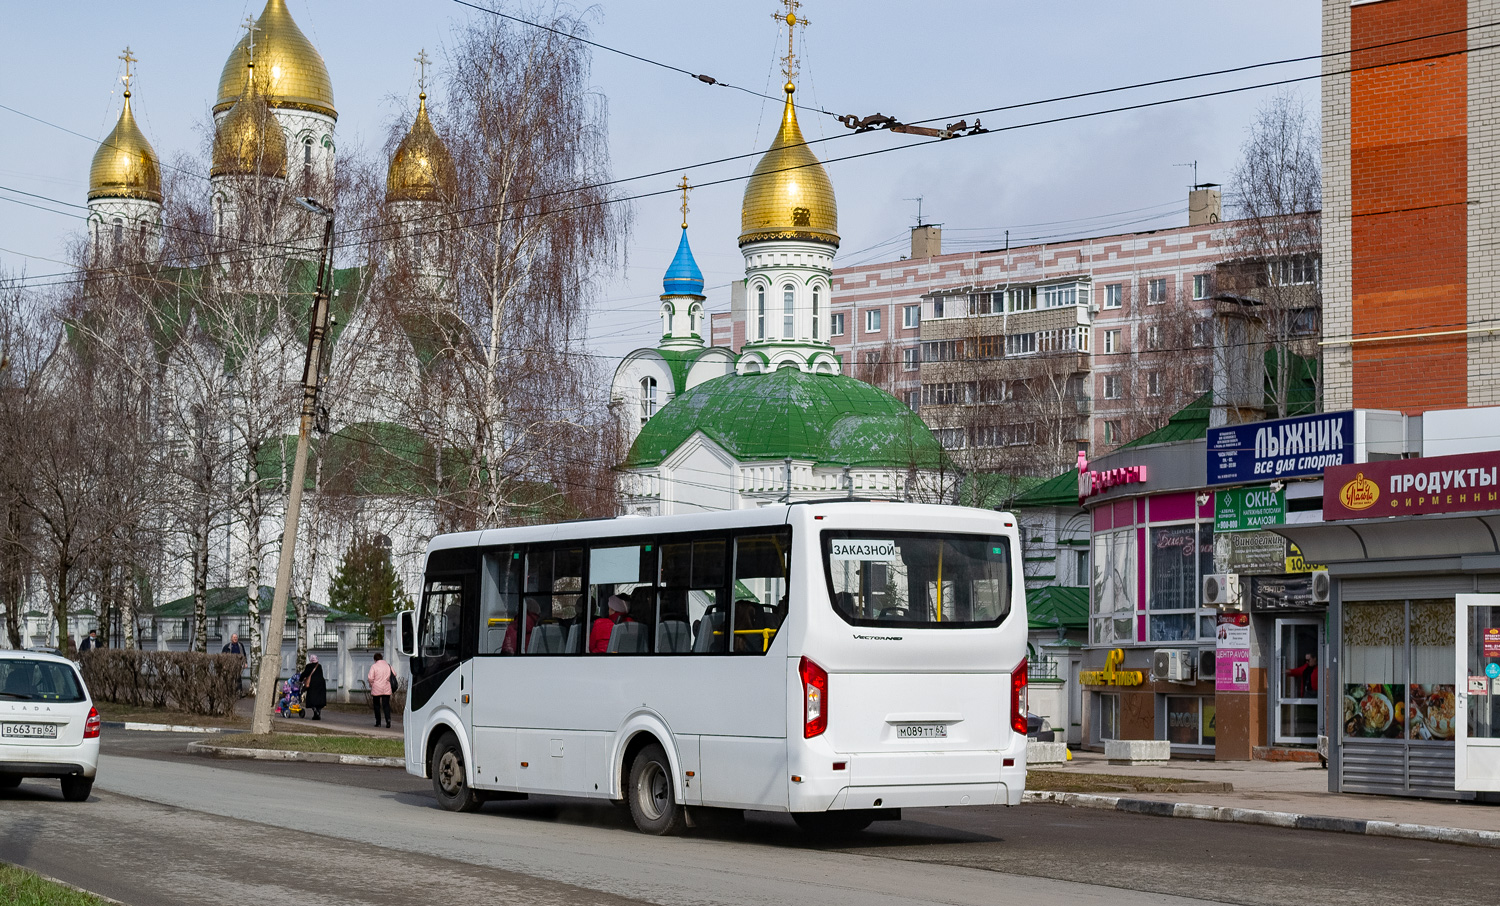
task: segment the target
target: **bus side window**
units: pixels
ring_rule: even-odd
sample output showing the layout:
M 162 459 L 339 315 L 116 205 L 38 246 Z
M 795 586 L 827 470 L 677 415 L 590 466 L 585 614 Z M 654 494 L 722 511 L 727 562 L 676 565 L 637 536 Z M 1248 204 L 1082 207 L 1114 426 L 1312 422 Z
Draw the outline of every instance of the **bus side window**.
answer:
M 661 587 L 656 643 L 657 653 L 720 652 L 727 651 L 727 637 L 723 634 L 727 616 L 725 612 L 725 564 L 728 545 L 726 539 L 709 539 L 675 542 L 662 545 Z
M 428 667 L 440 663 L 457 660 L 460 655 L 461 624 L 463 584 L 461 579 L 429 579 L 425 585 L 420 638 L 420 651 L 423 658 L 429 661 Z
M 617 540 L 591 548 L 589 552 L 589 592 L 590 616 L 587 633 L 587 652 L 593 654 L 635 654 L 651 652 L 657 625 L 657 587 L 653 582 L 658 576 L 657 545 L 653 543 L 620 544 Z M 611 607 L 611 600 L 618 602 L 616 608 Z
M 731 650 L 735 653 L 765 654 L 785 617 L 788 605 L 788 564 L 790 553 L 790 535 L 784 532 L 773 534 L 738 537 L 735 544 L 733 601 L 728 621 L 733 639 Z
M 486 552 L 483 562 L 478 654 L 514 653 L 506 650 L 505 641 L 518 614 L 522 559 L 520 552 L 508 550 Z
M 582 600 L 584 551 L 580 548 L 555 550 L 550 605 L 541 607 L 537 618 L 543 626 L 556 626 L 555 630 L 543 630 L 547 640 L 545 644 L 535 644 L 529 649 L 541 654 L 541 648 L 556 649 L 558 653 L 579 653 L 582 649 L 583 628 Z

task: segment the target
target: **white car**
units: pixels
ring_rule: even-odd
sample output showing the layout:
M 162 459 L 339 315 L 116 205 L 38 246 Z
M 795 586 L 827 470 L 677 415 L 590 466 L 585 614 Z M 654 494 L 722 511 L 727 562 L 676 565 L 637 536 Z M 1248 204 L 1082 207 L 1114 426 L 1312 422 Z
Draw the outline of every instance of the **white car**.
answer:
M 89 796 L 96 776 L 101 719 L 76 665 L 59 655 L 32 651 L 0 650 L 0 790 L 15 788 L 23 778 L 60 778 L 64 799 L 84 802 Z

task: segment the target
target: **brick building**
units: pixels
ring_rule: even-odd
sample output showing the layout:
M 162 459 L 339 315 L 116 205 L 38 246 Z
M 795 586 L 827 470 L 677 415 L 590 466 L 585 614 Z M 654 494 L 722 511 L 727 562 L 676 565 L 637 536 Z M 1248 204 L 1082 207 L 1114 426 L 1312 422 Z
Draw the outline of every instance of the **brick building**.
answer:
M 1500 6 L 1495 0 L 1324 0 L 1323 128 L 1326 388 L 1328 408 L 1392 408 L 1415 414 L 1427 409 L 1493 405 L 1500 401 L 1500 341 L 1493 333 L 1500 308 L 1500 117 L 1495 109 L 1500 57 L 1492 48 Z
M 845 373 L 880 386 L 917 409 L 948 448 L 987 452 L 1021 470 L 1050 475 L 1072 461 L 1077 449 L 1102 452 L 1154 428 L 1211 385 L 1214 268 L 1224 260 L 1233 223 L 1219 223 L 1219 192 L 1206 186 L 1191 193 L 1188 226 L 975 252 L 942 254 L 940 227 L 913 228 L 911 257 L 833 270 L 830 340 Z M 730 311 L 712 315 L 712 344 L 738 349 L 747 338 L 743 287 L 735 286 Z

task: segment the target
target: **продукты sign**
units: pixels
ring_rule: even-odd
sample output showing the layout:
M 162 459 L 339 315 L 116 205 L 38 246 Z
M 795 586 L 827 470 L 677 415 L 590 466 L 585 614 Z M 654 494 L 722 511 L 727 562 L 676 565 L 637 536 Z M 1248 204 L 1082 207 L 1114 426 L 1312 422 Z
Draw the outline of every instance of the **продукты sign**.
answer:
M 1380 518 L 1396 515 L 1432 514 L 1494 510 L 1500 509 L 1500 451 L 1400 460 L 1377 461 L 1331 468 L 1324 475 L 1323 516 L 1325 520 Z

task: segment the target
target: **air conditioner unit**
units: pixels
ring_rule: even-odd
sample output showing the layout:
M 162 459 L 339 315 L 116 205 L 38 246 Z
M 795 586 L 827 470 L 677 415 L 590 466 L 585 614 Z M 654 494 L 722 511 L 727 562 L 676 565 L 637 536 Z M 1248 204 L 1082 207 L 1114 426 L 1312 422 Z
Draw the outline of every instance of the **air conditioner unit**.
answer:
M 1312 601 L 1318 603 L 1327 603 L 1330 599 L 1331 584 L 1328 570 L 1314 570 L 1311 575 L 1311 593 Z
M 1215 677 L 1217 672 L 1217 656 L 1216 649 L 1199 649 L 1198 654 L 1198 663 L 1197 674 L 1200 679 L 1211 679 Z
M 1205 575 L 1202 580 L 1202 606 L 1213 606 L 1231 610 L 1240 609 L 1240 584 L 1238 574 L 1229 573 L 1227 574 L 1213 574 Z
M 1152 655 L 1152 671 L 1153 678 L 1172 682 L 1189 683 L 1193 682 L 1193 662 L 1194 652 L 1184 649 L 1158 649 Z

